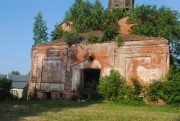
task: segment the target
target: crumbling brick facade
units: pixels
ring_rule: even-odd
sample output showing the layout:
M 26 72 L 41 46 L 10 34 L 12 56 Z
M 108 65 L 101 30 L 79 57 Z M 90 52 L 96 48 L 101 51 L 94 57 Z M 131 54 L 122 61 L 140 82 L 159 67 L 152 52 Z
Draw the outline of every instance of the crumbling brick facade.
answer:
M 160 38 L 156 38 L 140 36 L 133 35 L 121 34 L 124 41 L 124 45 L 120 47 L 117 46 L 116 42 L 103 43 L 99 44 L 81 44 L 73 45 L 69 47 L 64 43 L 60 40 L 56 40 L 42 45 L 33 46 L 31 54 L 32 63 L 31 68 L 31 79 L 29 83 L 28 95 L 30 95 L 36 87 L 38 93 L 38 97 L 43 99 L 47 99 L 50 94 L 51 99 L 69 99 L 76 90 L 78 85 L 80 85 L 83 81 L 83 69 L 99 69 L 101 77 L 109 74 L 110 70 L 113 69 L 119 71 L 122 76 L 126 79 L 127 83 L 131 84 L 131 79 L 136 78 L 141 84 L 145 85 L 150 83 L 154 79 L 159 79 L 164 78 L 168 70 L 169 66 L 169 46 L 167 40 Z

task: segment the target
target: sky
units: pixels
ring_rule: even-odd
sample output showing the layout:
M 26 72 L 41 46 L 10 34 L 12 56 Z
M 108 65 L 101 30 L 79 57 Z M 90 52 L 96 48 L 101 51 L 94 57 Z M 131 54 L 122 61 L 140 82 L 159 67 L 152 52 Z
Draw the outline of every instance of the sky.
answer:
M 31 69 L 31 50 L 33 43 L 34 45 L 33 34 L 33 28 L 34 18 L 37 14 L 38 12 L 42 12 L 43 16 L 43 19 L 47 22 L 48 32 L 50 34 L 54 28 L 55 24 L 62 22 L 64 17 L 65 13 L 70 7 L 73 4 L 74 0 L 0 0 L 0 73 L 3 74 L 7 74 L 14 70 L 18 71 L 22 74 L 28 74 Z M 135 6 L 144 4 L 147 5 L 147 4 L 152 5 L 156 5 L 159 7 L 163 5 L 179 12 L 180 12 L 180 0 L 135 0 Z M 100 1 L 104 7 L 105 8 L 107 8 L 108 0 L 100 0 Z M 96 0 L 88 0 L 93 3 Z

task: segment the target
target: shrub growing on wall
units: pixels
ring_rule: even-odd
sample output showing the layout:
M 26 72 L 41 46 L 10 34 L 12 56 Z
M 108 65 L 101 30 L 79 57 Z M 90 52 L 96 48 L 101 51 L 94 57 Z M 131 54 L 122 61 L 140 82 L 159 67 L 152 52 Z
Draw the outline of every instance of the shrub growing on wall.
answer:
M 104 31 L 103 38 L 102 36 L 101 41 L 97 39 L 96 42 L 101 42 L 108 41 L 112 40 L 116 36 L 119 29 L 118 20 L 119 20 L 125 16 L 127 14 L 121 8 L 117 8 L 110 11 L 104 9 L 102 5 L 99 0 L 95 0 L 95 3 L 90 3 L 89 1 L 79 0 L 75 0 L 75 1 L 68 11 L 66 12 L 64 20 L 66 23 L 66 21 L 70 21 L 74 24 L 72 24 L 72 28 L 78 32 L 81 33 L 98 30 Z
M 74 44 L 77 44 L 84 40 L 84 38 L 78 33 L 74 31 L 70 32 L 67 32 L 64 36 L 64 41 L 70 46 Z
M 97 42 L 99 38 L 98 36 L 90 35 L 88 38 L 88 42 L 91 43 L 97 43 Z

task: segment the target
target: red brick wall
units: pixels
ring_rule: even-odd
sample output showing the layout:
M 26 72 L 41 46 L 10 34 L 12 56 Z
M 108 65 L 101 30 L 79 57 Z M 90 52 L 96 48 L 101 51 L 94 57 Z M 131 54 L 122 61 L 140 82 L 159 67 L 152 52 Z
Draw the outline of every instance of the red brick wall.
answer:
M 69 99 L 74 91 L 76 91 L 77 85 L 80 84 L 81 78 L 81 70 L 87 68 L 95 68 L 101 70 L 101 76 L 109 74 L 110 70 L 113 69 L 118 70 L 125 78 L 130 85 L 131 83 L 131 78 L 137 78 L 138 81 L 144 85 L 149 84 L 151 80 L 156 79 L 164 78 L 169 68 L 169 47 L 166 40 L 162 39 L 149 39 L 151 40 L 131 41 L 125 41 L 124 46 L 120 47 L 119 48 L 115 42 L 108 43 L 94 44 L 82 45 L 84 44 L 74 45 L 69 49 L 67 45 L 51 46 L 33 46 L 31 56 L 32 61 L 31 68 L 32 71 L 31 76 L 31 80 L 29 86 L 28 94 L 32 93 L 35 86 L 38 91 L 39 98 L 44 98 L 44 92 L 51 92 L 53 99 L 57 98 L 61 98 L 60 95 L 67 99 Z M 93 61 L 88 61 L 91 55 L 94 59 Z

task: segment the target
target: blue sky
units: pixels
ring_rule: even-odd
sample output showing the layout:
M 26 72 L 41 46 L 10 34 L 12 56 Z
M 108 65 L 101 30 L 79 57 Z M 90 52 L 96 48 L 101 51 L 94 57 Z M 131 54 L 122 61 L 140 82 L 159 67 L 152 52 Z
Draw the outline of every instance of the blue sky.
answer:
M 31 65 L 31 57 L 30 59 L 31 48 L 33 44 L 33 34 L 32 29 L 33 31 L 33 26 L 34 18 L 40 10 L 43 14 L 44 19 L 47 23 L 48 31 L 49 34 L 54 28 L 54 25 L 57 23 L 62 22 L 65 13 L 73 3 L 75 1 L 73 0 L 19 0 L 0 0 L 0 73 L 4 74 L 8 74 L 9 73 L 13 70 L 17 70 L 22 74 L 26 74 L 30 71 Z M 160 6 L 164 5 L 180 12 L 180 0 L 135 0 L 135 5 L 138 5 L 147 4 Z M 107 8 L 108 0 L 100 0 L 104 7 Z M 91 0 L 89 1 L 93 2 L 96 0 Z

